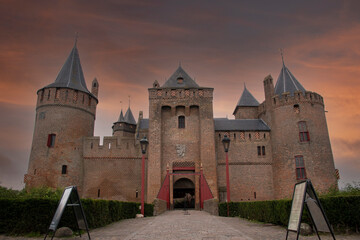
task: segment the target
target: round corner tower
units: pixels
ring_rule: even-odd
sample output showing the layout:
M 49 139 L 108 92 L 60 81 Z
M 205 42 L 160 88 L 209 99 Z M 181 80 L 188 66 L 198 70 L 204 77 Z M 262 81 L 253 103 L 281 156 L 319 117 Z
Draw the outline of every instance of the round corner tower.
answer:
M 294 184 L 305 179 L 310 179 L 318 192 L 325 192 L 332 187 L 337 187 L 337 180 L 335 176 L 335 169 L 325 114 L 323 98 L 317 93 L 306 91 L 304 87 L 299 83 L 284 64 L 277 81 L 275 88 L 269 78 L 265 78 L 264 82 L 266 101 L 266 109 L 269 113 L 264 112 L 263 115 L 269 122 L 271 130 L 273 161 L 274 193 L 276 198 L 290 198 L 293 191 Z
M 92 92 L 87 89 L 81 65 L 76 43 L 58 75 L 55 82 L 42 88 L 37 91 L 36 117 L 32 145 L 27 173 L 25 176 L 25 183 L 27 188 L 46 186 L 54 188 L 72 185 L 77 185 L 81 191 L 82 186 L 83 172 L 83 137 L 93 136 L 96 108 L 98 101 L 97 97 L 99 84 L 95 78 L 92 84 Z

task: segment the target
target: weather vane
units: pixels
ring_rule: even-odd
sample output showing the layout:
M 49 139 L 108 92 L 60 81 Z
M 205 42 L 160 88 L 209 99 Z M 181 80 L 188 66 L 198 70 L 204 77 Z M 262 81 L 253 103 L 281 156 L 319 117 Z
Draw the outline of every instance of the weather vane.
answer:
M 77 42 L 79 34 L 78 32 L 75 32 L 75 47 L 77 44 Z
M 282 48 L 278 49 L 280 50 L 280 52 L 282 59 L 283 64 L 284 66 L 284 61 L 283 54 L 284 50 Z

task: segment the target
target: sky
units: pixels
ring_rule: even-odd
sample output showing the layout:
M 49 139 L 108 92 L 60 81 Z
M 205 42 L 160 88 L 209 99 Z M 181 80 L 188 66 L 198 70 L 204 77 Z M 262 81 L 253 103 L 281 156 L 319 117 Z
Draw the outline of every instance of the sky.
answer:
M 214 88 L 214 117 L 232 117 L 233 111 L 246 83 L 247 88 L 259 102 L 264 101 L 263 80 L 270 73 L 276 81 L 282 66 L 279 48 L 284 49 L 285 64 L 306 90 L 316 92 L 323 96 L 335 165 L 340 171 L 340 186 L 360 180 L 360 96 L 360 1 L 311 0 L 295 1 L 242 1 L 186 0 L 182 1 L 134 0 L 76 0 L 32 1 L 0 0 L 0 185 L 17 189 L 23 188 L 23 177 L 27 169 L 34 127 L 37 90 L 55 81 L 57 75 L 74 45 L 75 33 L 79 32 L 77 45 L 88 89 L 95 76 L 99 82 L 99 99 L 95 127 L 95 136 L 110 136 L 112 123 L 117 120 L 121 108 L 126 110 L 131 98 L 131 108 L 136 120 L 140 111 L 144 111 L 144 117 L 148 117 L 148 90 L 156 79 L 162 85 L 177 68 L 180 63 L 190 76 L 201 86 Z

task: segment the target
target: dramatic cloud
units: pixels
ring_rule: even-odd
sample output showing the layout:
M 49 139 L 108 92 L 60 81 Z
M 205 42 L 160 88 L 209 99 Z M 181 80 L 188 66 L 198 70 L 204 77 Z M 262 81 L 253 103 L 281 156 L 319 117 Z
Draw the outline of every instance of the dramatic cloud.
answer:
M 78 46 L 82 65 L 88 87 L 95 76 L 100 83 L 99 100 L 95 129 L 95 135 L 111 135 L 111 125 L 118 118 L 121 106 L 125 111 L 128 106 L 128 96 L 131 95 L 131 107 L 136 119 L 140 110 L 148 117 L 148 89 L 156 79 L 161 85 L 175 71 L 180 61 L 184 68 L 201 86 L 214 87 L 214 116 L 219 117 L 231 116 L 245 84 L 260 103 L 264 100 L 262 79 L 270 73 L 276 81 L 281 68 L 280 48 L 285 48 L 285 62 L 287 66 L 306 89 L 321 94 L 325 100 L 329 130 L 336 164 L 346 181 L 354 181 L 359 162 L 356 158 L 358 154 L 356 144 L 360 139 L 360 127 L 357 120 L 360 115 L 359 104 L 360 76 L 360 1 L 339 1 L 335 0 L 313 1 L 220 1 L 211 0 L 185 1 L 108 0 L 99 2 L 94 0 L 64 1 L 57 0 L 53 1 L 0 0 L 0 144 L 1 156 L 0 169 L 18 169 L 25 172 L 30 151 L 35 113 L 36 91 L 54 81 L 74 43 L 75 32 L 79 32 Z M 0 181 L 7 186 L 16 186 L 4 179 L 3 170 Z M 20 173 L 17 181 L 23 180 Z

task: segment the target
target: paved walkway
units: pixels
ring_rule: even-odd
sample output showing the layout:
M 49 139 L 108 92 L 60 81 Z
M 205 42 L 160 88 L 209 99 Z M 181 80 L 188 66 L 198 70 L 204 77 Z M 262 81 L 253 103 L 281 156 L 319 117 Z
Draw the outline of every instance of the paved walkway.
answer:
M 111 224 L 105 227 L 93 230 L 90 233 L 92 239 L 119 240 L 170 240 L 174 239 L 181 240 L 269 240 L 285 239 L 286 235 L 286 229 L 282 227 L 276 226 L 270 224 L 254 223 L 238 218 L 230 218 L 213 216 L 205 212 L 192 210 L 185 212 L 181 209 L 176 211 L 169 211 L 159 216 L 146 218 L 130 219 Z M 360 235 L 335 236 L 337 240 L 353 240 L 360 239 Z M 300 240 L 314 240 L 318 239 L 316 235 L 308 237 L 300 236 Z M 0 239 L 12 240 L 16 239 L 18 240 L 27 238 L 13 238 L 0 236 Z M 325 240 L 332 239 L 329 235 L 322 235 L 320 239 Z M 296 234 L 292 232 L 288 239 L 291 240 L 296 239 Z M 67 240 L 75 239 L 78 240 L 79 238 L 67 238 Z M 80 239 L 87 239 L 86 235 Z

